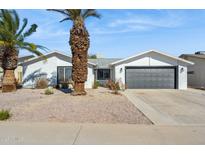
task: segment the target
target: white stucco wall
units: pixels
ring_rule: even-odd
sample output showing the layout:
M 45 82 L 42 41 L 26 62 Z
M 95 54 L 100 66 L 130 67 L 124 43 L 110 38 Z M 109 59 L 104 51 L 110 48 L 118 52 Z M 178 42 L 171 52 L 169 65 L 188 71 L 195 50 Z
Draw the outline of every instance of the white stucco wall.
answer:
M 65 61 L 57 57 L 54 56 L 47 59 L 48 60 L 43 60 L 32 63 L 31 64 L 27 63 L 23 65 L 23 81 L 30 75 L 36 71 L 38 72 L 35 74 L 42 73 L 46 73 L 48 79 L 53 79 L 52 82 L 53 80 L 52 84 L 55 85 L 57 84 L 57 66 L 72 66 L 72 63 L 67 61 Z M 91 65 L 89 65 L 88 70 L 88 78 L 85 84 L 85 87 L 88 88 L 92 88 L 92 87 L 94 80 L 94 76 L 93 69 Z M 29 81 L 24 83 L 22 87 L 33 88 L 35 84 L 35 81 L 33 80 L 29 80 Z
M 179 89 L 187 89 L 187 84 L 188 86 L 187 79 L 187 66 L 183 66 L 185 65 L 179 63 L 178 68 L 178 85 Z
M 182 62 L 178 62 L 180 61 L 155 53 L 150 53 L 131 59 L 129 61 L 123 62 L 119 64 L 113 66 L 114 68 L 114 80 L 117 81 L 121 80 L 124 85 L 125 83 L 125 67 L 130 66 L 178 66 L 178 89 L 187 89 L 187 65 Z

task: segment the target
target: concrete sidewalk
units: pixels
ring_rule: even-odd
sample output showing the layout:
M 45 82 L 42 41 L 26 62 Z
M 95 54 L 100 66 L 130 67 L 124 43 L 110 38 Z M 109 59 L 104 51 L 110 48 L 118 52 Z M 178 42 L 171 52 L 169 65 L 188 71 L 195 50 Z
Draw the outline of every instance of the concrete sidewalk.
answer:
M 0 122 L 0 144 L 205 144 L 205 125 L 182 125 L 178 126 L 158 125 L 140 125 L 118 124 L 81 124 L 59 123 L 34 123 L 12 122 Z

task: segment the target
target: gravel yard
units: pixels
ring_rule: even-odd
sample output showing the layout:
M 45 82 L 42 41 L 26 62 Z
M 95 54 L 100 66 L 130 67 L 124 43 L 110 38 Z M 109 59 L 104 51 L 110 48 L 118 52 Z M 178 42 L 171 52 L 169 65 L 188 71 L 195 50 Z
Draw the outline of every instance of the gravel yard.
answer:
M 13 115 L 9 121 L 30 121 L 35 122 L 39 121 L 64 122 L 97 123 L 117 123 L 140 124 L 152 124 L 150 120 L 145 117 L 126 97 L 122 95 L 115 95 L 110 93 L 110 91 L 104 88 L 97 89 L 89 89 L 86 96 L 72 96 L 69 94 L 64 93 L 56 89 L 54 95 L 45 95 L 44 90 L 30 89 L 20 89 L 16 92 L 10 93 L 0 93 L 0 109 L 9 109 Z

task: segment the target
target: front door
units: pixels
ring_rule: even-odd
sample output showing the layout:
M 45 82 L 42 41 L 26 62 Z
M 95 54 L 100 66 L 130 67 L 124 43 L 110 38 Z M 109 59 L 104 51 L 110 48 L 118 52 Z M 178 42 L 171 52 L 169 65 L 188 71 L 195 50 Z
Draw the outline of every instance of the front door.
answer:
M 68 83 L 69 79 L 70 81 L 72 77 L 71 78 L 72 72 L 72 67 L 70 66 L 58 66 L 57 69 L 57 83 L 60 84 L 64 83 Z

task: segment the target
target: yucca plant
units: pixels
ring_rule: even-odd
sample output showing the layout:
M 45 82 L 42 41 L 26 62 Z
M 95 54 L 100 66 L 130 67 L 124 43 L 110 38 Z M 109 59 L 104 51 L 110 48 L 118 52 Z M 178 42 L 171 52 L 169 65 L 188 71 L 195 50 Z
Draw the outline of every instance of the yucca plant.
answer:
M 27 50 L 36 55 L 39 56 L 44 55 L 38 50 L 41 49 L 45 50 L 46 48 L 42 46 L 34 44 L 34 43 L 27 42 L 26 39 L 30 36 L 35 32 L 36 32 L 37 26 L 36 24 L 32 24 L 29 29 L 25 30 L 26 26 L 27 28 L 28 21 L 25 17 L 23 20 L 22 26 L 20 26 L 20 19 L 16 11 L 14 10 L 5 10 L 1 9 L 0 12 L 0 44 L 2 59 L 1 65 L 4 70 L 2 92 L 8 92 L 15 91 L 16 89 L 16 82 L 14 74 L 14 70 L 16 69 L 18 64 L 18 60 L 19 50 L 23 49 Z
M 84 86 L 84 84 L 87 79 L 87 68 L 88 50 L 90 45 L 89 34 L 85 26 L 85 25 L 84 21 L 89 17 L 95 17 L 99 18 L 100 16 L 95 9 L 84 9 L 86 10 L 78 9 L 65 9 L 61 10 L 55 9 L 51 9 L 49 10 L 54 11 L 62 14 L 66 17 L 64 19 L 59 22 L 61 22 L 69 20 L 72 21 L 73 25 L 72 29 L 70 31 L 70 39 L 69 43 L 71 47 L 72 53 L 72 79 L 74 82 L 74 90 L 73 95 L 84 95 L 86 94 Z

